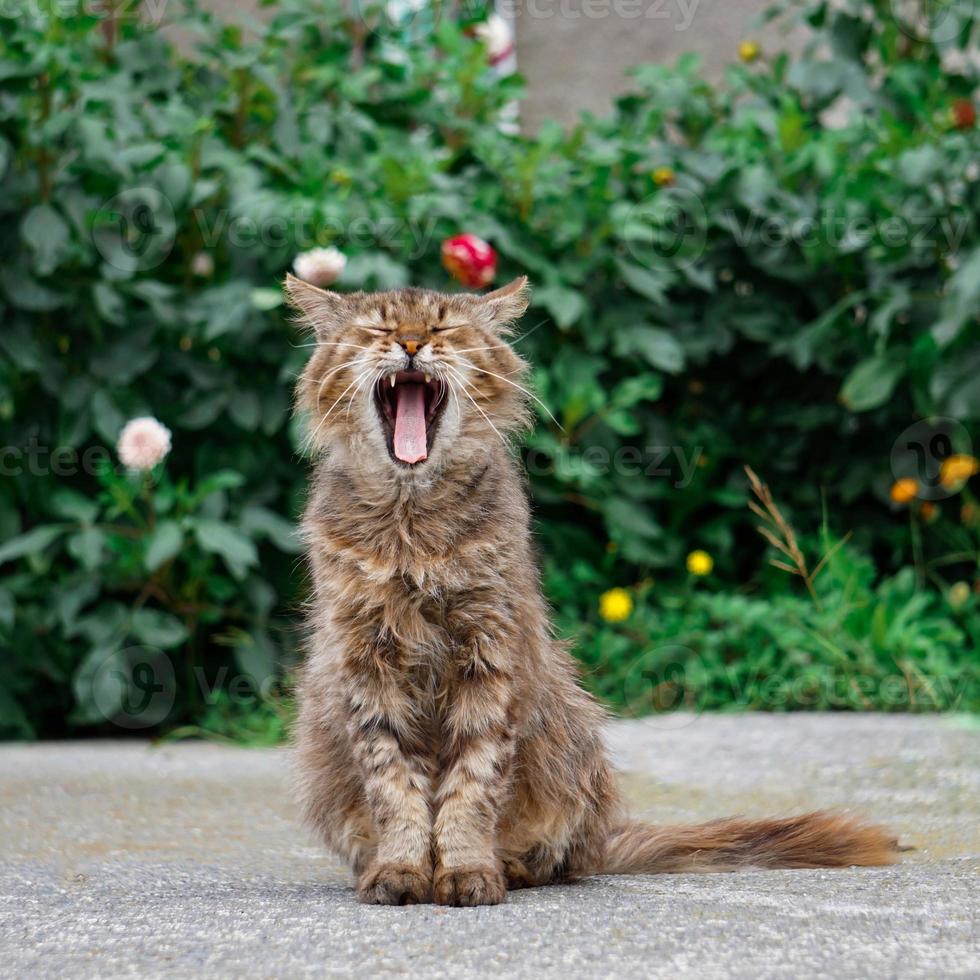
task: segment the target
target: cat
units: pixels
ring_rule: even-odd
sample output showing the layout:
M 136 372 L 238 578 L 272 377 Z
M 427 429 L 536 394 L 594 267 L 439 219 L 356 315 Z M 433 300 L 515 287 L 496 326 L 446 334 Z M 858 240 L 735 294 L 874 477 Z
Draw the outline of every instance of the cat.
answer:
M 470 906 L 501 903 L 510 889 L 573 881 L 588 875 L 887 864 L 895 860 L 896 844 L 884 830 L 844 816 L 819 813 L 761 821 L 729 819 L 692 827 L 653 827 L 626 818 L 601 735 L 605 712 L 579 684 L 573 658 L 553 634 L 532 548 L 527 491 L 509 444 L 531 421 L 525 363 L 505 339 L 529 302 L 525 277 L 487 294 L 444 294 L 415 287 L 373 294 L 326 291 L 290 276 L 284 290 L 300 319 L 316 332 L 313 354 L 297 386 L 297 406 L 311 417 L 310 441 L 319 458 L 302 524 L 312 572 L 308 656 L 299 684 L 295 745 L 299 799 L 307 822 L 353 868 L 358 898 L 365 903 Z

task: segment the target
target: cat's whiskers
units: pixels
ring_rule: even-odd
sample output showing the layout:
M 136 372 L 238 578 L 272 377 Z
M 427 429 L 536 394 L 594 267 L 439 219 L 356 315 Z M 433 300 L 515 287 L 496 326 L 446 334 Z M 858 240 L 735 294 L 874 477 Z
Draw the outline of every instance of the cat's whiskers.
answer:
M 445 368 L 457 382 L 457 386 L 470 401 L 487 422 L 500 439 L 505 448 L 509 448 L 506 440 L 483 409 L 477 403 L 464 386 L 469 383 L 451 366 L 446 363 Z M 459 403 L 457 397 L 457 409 L 459 409 Z
M 517 389 L 540 405 L 562 432 L 565 432 L 564 428 L 544 402 L 530 390 L 519 384 L 510 380 L 504 376 L 480 367 L 465 358 L 458 357 L 458 360 L 473 370 L 483 373 L 502 381 Z
M 350 410 L 361 389 L 369 373 L 372 377 L 372 387 L 378 383 L 383 373 L 381 369 L 375 369 L 361 376 L 362 379 L 351 395 L 347 406 L 346 417 L 349 421 L 350 415 Z
M 536 324 L 536 325 L 522 335 L 507 343 L 483 347 L 463 349 L 456 351 L 455 354 L 511 348 L 518 343 L 532 334 L 547 322 L 547 317 Z
M 318 404 L 326 384 L 333 375 L 347 368 L 351 368 L 357 371 L 359 366 L 363 366 L 364 362 L 360 356 L 355 355 L 352 359 L 334 367 L 324 374 L 320 381 L 317 392 L 316 400 Z
M 372 368 L 368 367 L 362 373 L 357 375 L 338 397 L 323 416 L 311 435 L 308 440 L 310 447 L 314 444 L 316 436 L 320 429 L 330 416 L 333 411 L 347 393 L 367 375 L 372 373 Z
M 336 342 L 316 341 L 310 344 L 290 345 L 293 349 L 302 349 L 314 347 L 349 347 L 364 350 L 370 350 L 370 347 L 344 342 Z

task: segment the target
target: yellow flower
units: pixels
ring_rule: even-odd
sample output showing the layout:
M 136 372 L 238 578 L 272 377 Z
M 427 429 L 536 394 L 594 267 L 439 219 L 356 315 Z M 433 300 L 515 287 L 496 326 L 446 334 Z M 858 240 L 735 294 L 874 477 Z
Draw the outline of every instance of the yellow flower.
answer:
M 760 48 L 758 43 L 753 40 L 743 40 L 738 47 L 738 53 L 740 58 L 743 62 L 750 63 L 757 59 L 760 53 Z
M 907 477 L 897 480 L 892 486 L 889 493 L 892 502 L 899 504 L 905 504 L 909 503 L 916 498 L 919 488 L 918 482 L 913 478 Z
M 965 454 L 953 454 L 943 461 L 940 467 L 940 483 L 947 488 L 958 487 L 980 470 L 980 462 L 975 457 Z
M 614 588 L 602 594 L 599 601 L 599 611 L 602 618 L 609 622 L 621 622 L 629 617 L 633 609 L 633 601 L 629 593 L 624 588 Z
M 702 550 L 694 550 L 687 557 L 686 566 L 689 573 L 698 576 L 706 576 L 710 574 L 713 569 L 713 559 L 710 554 Z
M 948 595 L 948 601 L 951 607 L 957 609 L 964 605 L 970 597 L 970 588 L 967 582 L 963 581 L 959 581 L 949 588 Z
M 675 171 L 670 166 L 662 166 L 655 169 L 652 173 L 652 180 L 660 187 L 672 185 L 675 180 Z

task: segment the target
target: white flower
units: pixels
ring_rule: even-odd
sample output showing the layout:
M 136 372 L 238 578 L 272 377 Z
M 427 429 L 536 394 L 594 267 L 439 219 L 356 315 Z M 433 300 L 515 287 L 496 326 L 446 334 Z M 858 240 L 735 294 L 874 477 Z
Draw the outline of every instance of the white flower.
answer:
M 386 12 L 390 22 L 396 25 L 409 18 L 409 16 L 414 17 L 427 6 L 427 0 L 389 0 L 386 6 Z
M 491 65 L 495 65 L 509 56 L 514 51 L 514 37 L 509 23 L 500 15 L 492 12 L 485 21 L 475 26 L 474 33 L 486 46 L 488 58 Z
M 215 267 L 214 260 L 210 252 L 200 251 L 195 254 L 191 262 L 191 271 L 193 275 L 203 278 L 209 278 L 213 275 Z
M 347 260 L 343 253 L 333 247 L 328 248 L 317 248 L 301 253 L 295 257 L 293 264 L 294 273 L 300 278 L 316 286 L 324 286 L 329 285 L 338 279 L 346 266 Z
M 150 470 L 168 454 L 171 448 L 171 432 L 154 417 L 139 417 L 128 422 L 120 434 L 117 444 L 117 451 L 120 459 L 127 468 L 142 471 Z

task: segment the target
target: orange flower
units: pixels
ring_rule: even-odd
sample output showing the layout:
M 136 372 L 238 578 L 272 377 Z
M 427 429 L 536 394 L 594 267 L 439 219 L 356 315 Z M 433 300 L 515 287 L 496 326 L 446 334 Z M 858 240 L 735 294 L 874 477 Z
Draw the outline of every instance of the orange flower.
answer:
M 980 462 L 975 457 L 965 454 L 955 454 L 950 456 L 941 463 L 939 476 L 941 485 L 948 489 L 953 488 L 957 489 L 980 470 Z
M 939 517 L 939 511 L 935 504 L 928 501 L 921 503 L 919 510 L 922 520 L 929 524 Z
M 917 481 L 913 478 L 908 477 L 897 480 L 892 486 L 889 494 L 892 502 L 902 505 L 907 504 L 914 500 L 918 494 L 919 486 Z
M 961 508 L 960 517 L 963 524 L 969 526 L 980 523 L 980 509 L 972 502 L 965 502 Z

